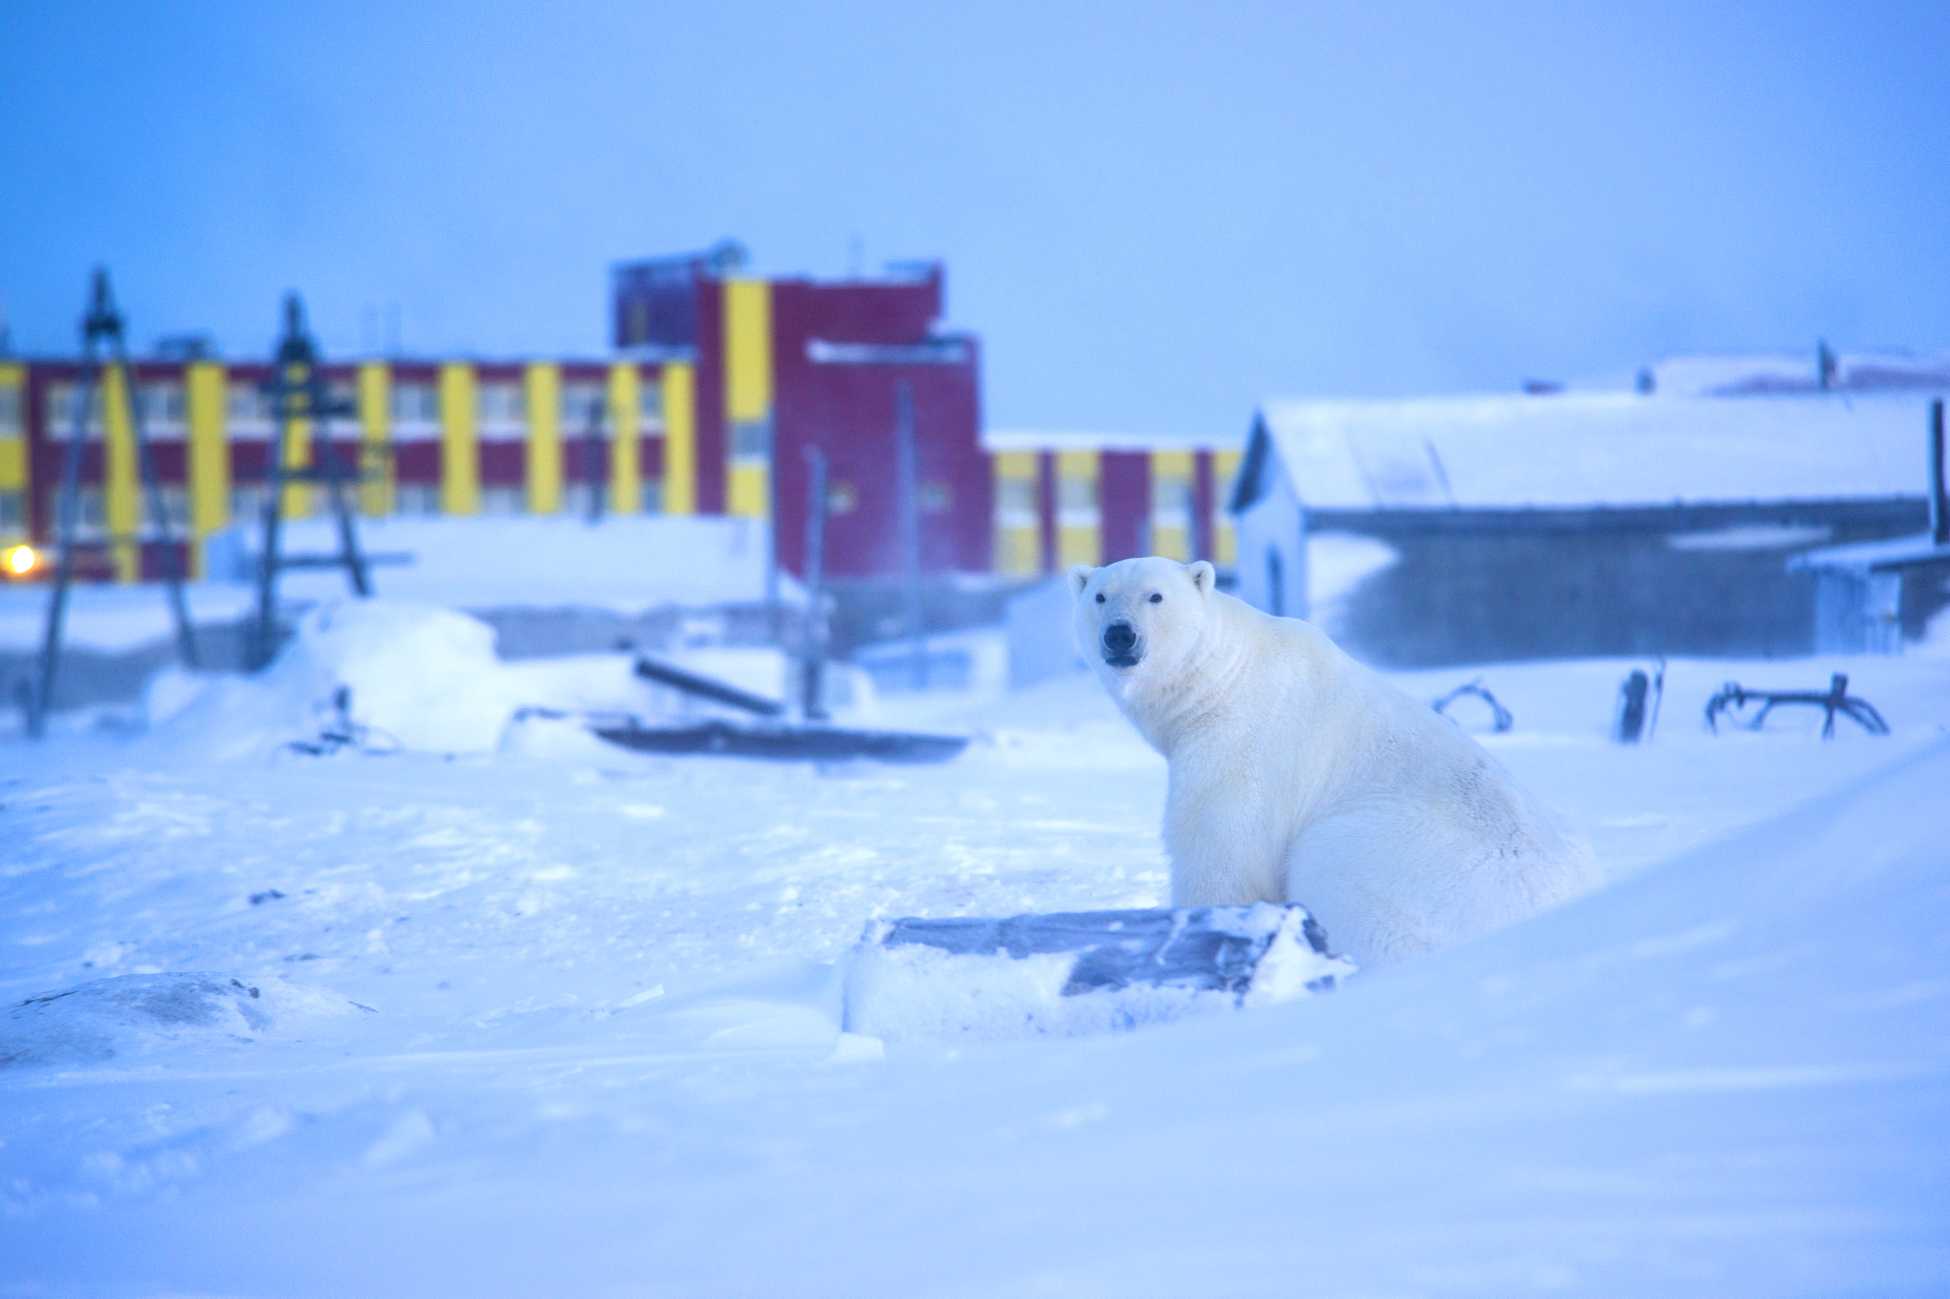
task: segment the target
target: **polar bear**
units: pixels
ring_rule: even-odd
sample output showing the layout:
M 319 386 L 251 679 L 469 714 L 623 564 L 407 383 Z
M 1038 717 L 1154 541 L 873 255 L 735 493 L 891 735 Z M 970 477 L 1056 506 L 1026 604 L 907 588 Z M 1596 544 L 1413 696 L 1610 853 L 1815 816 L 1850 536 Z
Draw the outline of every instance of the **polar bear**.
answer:
M 1152 557 L 1069 570 L 1078 644 L 1125 715 L 1170 764 L 1165 824 L 1174 907 L 1299 901 L 1322 923 L 1336 949 L 1364 965 L 1384 964 L 1487 933 L 1597 886 L 1598 870 L 1584 838 L 1526 790 L 1458 727 L 1388 684 L 1305 621 L 1269 616 L 1216 589 L 1214 566 Z

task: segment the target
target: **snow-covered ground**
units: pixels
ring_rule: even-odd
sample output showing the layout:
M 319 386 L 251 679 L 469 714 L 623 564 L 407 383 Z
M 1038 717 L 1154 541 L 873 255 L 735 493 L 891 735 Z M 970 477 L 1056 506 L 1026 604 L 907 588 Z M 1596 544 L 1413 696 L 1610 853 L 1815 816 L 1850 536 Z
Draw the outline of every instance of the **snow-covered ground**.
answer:
M 1922 658 L 1672 664 L 1656 740 L 1632 749 L 1605 739 L 1623 661 L 1501 666 L 1397 676 L 1423 699 L 1480 675 L 1516 716 L 1486 747 L 1588 827 L 1612 882 L 1603 893 L 1466 948 L 1353 979 L 1334 994 L 1108 1035 L 987 1042 L 880 1042 L 840 1032 L 838 961 L 868 919 L 1160 905 L 1167 897 L 1158 823 L 1166 773 L 1087 677 L 1010 694 L 937 692 L 882 700 L 877 723 L 970 731 L 971 749 L 943 766 L 840 768 L 636 756 L 559 732 L 501 734 L 468 712 L 635 688 L 605 657 L 502 676 L 452 623 L 423 624 L 415 653 L 443 667 L 438 709 L 354 687 L 353 715 L 407 743 L 407 752 L 308 758 L 276 747 L 318 720 L 292 704 L 325 678 L 294 658 L 259 686 L 176 692 L 147 736 L 0 744 L 0 1000 L 0 1254 L 0 1295 L 1086 1295 L 1935 1294 L 1950 1285 L 1950 661 Z M 1891 720 L 1892 736 L 1815 739 L 1815 716 L 1796 710 L 1762 733 L 1705 734 L 1700 710 L 1717 685 L 1818 686 L 1837 668 Z M 1470 699 L 1451 712 L 1487 732 Z

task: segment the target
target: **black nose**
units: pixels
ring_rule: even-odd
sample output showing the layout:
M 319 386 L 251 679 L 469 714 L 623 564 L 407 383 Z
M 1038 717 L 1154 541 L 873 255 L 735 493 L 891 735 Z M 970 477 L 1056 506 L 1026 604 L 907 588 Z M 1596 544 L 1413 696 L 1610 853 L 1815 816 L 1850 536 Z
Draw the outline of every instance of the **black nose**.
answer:
M 1137 642 L 1137 635 L 1132 625 L 1127 622 L 1116 622 L 1107 627 L 1103 634 L 1103 643 L 1106 650 L 1120 656 L 1127 655 Z

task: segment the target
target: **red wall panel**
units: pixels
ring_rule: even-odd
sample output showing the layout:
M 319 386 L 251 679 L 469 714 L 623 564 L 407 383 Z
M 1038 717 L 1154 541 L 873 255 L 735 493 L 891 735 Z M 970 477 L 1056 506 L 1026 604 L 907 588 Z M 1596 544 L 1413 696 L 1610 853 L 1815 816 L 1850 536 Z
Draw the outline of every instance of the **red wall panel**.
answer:
M 1149 554 L 1148 522 L 1150 489 L 1149 456 L 1142 452 L 1104 452 L 1099 459 L 1099 503 L 1101 514 L 1102 559 L 1105 564 Z

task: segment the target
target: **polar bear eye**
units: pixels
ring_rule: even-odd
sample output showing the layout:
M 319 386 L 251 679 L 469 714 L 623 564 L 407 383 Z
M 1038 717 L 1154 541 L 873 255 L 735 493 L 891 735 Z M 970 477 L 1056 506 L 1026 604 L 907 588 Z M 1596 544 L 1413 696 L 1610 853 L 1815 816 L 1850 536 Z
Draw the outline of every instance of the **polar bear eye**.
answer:
M 1164 596 L 1160 593 L 1152 593 L 1149 598 L 1151 603 L 1159 603 L 1163 602 Z
M 1102 603 L 1106 602 L 1106 596 L 1100 592 L 1095 597 L 1097 603 Z

